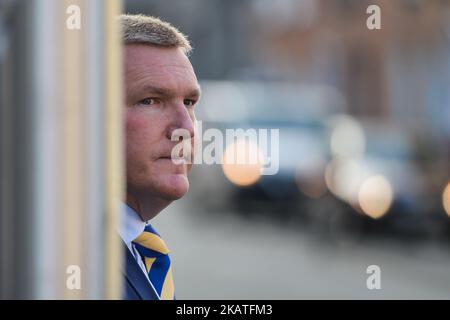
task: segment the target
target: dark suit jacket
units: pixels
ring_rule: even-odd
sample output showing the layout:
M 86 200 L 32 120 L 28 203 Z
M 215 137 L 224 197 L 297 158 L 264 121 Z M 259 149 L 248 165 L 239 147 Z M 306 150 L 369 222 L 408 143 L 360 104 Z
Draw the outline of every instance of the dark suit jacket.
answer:
M 124 276 L 124 294 L 123 299 L 128 300 L 158 300 L 158 298 L 152 287 L 139 265 L 130 251 L 124 242 L 122 241 L 125 253 L 124 258 L 124 267 L 122 268 L 122 272 Z

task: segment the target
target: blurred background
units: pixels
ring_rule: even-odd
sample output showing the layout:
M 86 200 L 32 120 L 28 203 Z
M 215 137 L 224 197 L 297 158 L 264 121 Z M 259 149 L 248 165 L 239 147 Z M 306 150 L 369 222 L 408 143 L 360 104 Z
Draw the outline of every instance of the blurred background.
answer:
M 118 263 L 118 252 L 110 246 L 117 206 L 122 191 L 120 131 L 120 59 L 117 32 L 109 20 L 119 12 L 150 14 L 168 21 L 187 34 L 194 48 L 191 60 L 202 87 L 202 98 L 196 109 L 204 129 L 279 129 L 279 172 L 274 175 L 248 174 L 247 166 L 194 165 L 189 194 L 156 216 L 154 224 L 171 249 L 177 299 L 450 299 L 450 0 L 123 0 L 0 0 L 0 176 L 1 180 L 0 215 L 0 297 L 118 298 L 117 276 L 110 271 L 103 277 L 104 268 Z M 82 265 L 85 280 L 82 294 L 65 289 L 65 265 Z M 84 24 L 79 34 L 63 28 L 67 7 L 74 3 L 81 6 Z M 381 8 L 381 30 L 369 30 L 366 25 L 368 6 L 374 4 Z M 381 290 L 369 290 L 366 284 L 370 264 L 381 268 Z
M 178 297 L 192 298 L 449 298 L 450 232 L 450 1 L 430 0 L 365 1 L 359 0 L 249 0 L 245 1 L 195 0 L 147 1 L 129 0 L 125 2 L 125 12 L 156 15 L 174 24 L 189 36 L 194 48 L 191 60 L 201 83 L 203 94 L 196 116 L 206 128 L 278 128 L 280 132 L 280 169 L 276 175 L 245 178 L 245 166 L 224 170 L 221 165 L 196 165 L 192 171 L 190 194 L 157 217 L 157 224 L 173 252 Z M 367 290 L 366 267 L 373 264 L 381 267 L 382 290 Z M 381 30 L 368 30 L 366 7 L 376 3 L 381 9 Z

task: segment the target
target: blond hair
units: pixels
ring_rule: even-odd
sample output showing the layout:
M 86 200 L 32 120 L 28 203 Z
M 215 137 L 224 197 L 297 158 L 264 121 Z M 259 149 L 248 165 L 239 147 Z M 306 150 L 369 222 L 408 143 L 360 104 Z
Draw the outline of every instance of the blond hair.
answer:
M 176 28 L 170 24 L 155 17 L 142 15 L 136 15 L 124 14 L 119 16 L 119 20 L 122 31 L 122 40 L 124 44 L 145 44 L 163 47 L 168 47 L 181 48 L 187 56 L 192 50 L 192 48 L 187 37 Z

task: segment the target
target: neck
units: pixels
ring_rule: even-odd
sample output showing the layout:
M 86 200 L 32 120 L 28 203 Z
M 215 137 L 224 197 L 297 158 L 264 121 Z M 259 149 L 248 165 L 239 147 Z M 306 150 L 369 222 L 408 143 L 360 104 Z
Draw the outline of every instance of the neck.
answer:
M 126 204 L 134 210 L 140 217 L 143 221 L 147 221 L 152 219 L 171 203 L 171 201 L 149 197 L 148 195 L 145 197 L 140 197 L 127 192 L 126 197 Z

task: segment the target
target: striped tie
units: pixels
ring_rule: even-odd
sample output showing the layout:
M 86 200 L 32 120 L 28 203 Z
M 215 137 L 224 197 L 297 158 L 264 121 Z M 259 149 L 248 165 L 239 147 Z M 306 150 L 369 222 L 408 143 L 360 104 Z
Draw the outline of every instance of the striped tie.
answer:
M 174 287 L 171 264 L 169 256 L 169 250 L 160 236 L 149 223 L 145 228 L 144 232 L 133 241 L 137 250 L 143 258 L 149 278 L 155 289 L 162 300 L 174 300 L 175 296 L 174 291 Z

